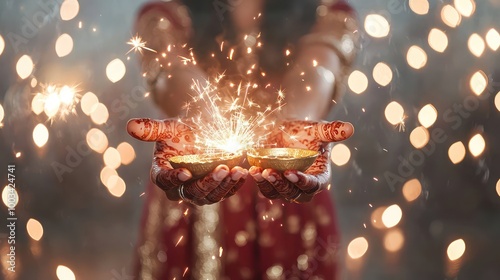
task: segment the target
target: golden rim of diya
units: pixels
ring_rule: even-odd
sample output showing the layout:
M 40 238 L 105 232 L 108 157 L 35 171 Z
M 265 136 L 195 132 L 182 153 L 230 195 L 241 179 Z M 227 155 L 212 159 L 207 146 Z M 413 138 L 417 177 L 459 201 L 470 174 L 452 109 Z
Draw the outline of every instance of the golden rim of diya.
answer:
M 230 169 L 234 167 L 242 164 L 243 158 L 243 154 L 225 153 L 212 153 L 210 154 L 194 154 L 190 155 L 174 156 L 168 159 L 174 169 L 181 168 L 185 168 L 189 170 L 194 178 L 198 178 L 203 177 L 207 175 L 211 172 L 218 166 L 222 164 L 227 165 Z
M 260 149 L 252 149 L 247 152 L 247 159 L 250 165 L 260 167 L 264 169 L 271 168 L 281 172 L 288 170 L 297 170 L 303 172 L 307 170 L 314 162 L 319 155 L 318 151 L 296 148 L 262 148 Z

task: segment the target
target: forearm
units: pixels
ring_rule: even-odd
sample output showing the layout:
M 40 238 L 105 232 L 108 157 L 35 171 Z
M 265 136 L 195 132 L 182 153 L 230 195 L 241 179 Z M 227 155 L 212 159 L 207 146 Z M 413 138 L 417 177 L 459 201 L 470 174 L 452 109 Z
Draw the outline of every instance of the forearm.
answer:
M 294 65 L 286 74 L 282 82 L 282 86 L 286 92 L 285 100 L 287 104 L 283 109 L 282 117 L 287 118 L 318 120 L 324 118 L 332 107 L 341 97 L 339 86 L 343 81 L 354 58 L 358 36 L 356 23 L 353 12 L 342 1 L 322 12 L 318 12 L 318 18 L 310 33 L 306 35 L 300 40 L 298 52 Z

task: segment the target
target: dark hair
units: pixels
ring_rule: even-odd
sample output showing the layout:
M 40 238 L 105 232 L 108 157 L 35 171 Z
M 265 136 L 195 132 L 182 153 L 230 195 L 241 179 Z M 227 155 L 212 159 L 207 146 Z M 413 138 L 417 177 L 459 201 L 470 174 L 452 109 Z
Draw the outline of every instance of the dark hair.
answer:
M 286 49 L 293 50 L 299 38 L 310 30 L 316 19 L 316 9 L 319 4 L 319 0 L 264 0 L 265 2 L 262 14 L 261 39 L 263 46 L 258 53 L 260 67 L 269 74 L 283 73 L 285 65 L 284 54 Z M 224 64 L 226 54 L 221 54 L 215 38 L 221 34 L 230 43 L 235 43 L 235 31 L 229 13 L 232 7 L 242 0 L 183 0 L 184 4 L 190 9 L 194 31 L 194 36 L 191 43 L 198 60 L 202 64 L 213 64 L 214 60 L 204 61 L 213 54 L 218 55 L 224 55 L 217 60 Z

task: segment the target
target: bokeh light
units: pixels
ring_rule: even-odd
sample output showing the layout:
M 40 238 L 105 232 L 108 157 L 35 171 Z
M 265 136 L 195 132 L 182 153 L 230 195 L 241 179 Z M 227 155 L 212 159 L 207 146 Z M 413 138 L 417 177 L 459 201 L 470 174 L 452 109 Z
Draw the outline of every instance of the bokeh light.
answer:
M 400 221 L 402 217 L 402 211 L 400 207 L 396 204 L 390 206 L 385 209 L 382 215 L 382 221 L 385 227 L 390 228 L 391 228 L 397 225 Z
M 498 92 L 495 97 L 494 102 L 496 107 L 499 112 L 500 110 L 500 92 Z
M 5 47 L 5 42 L 2 36 L 0 34 L 0 54 L 1 56 L 3 52 Z
M 401 230 L 397 228 L 396 229 L 392 229 L 387 232 L 384 237 L 384 246 L 387 251 L 391 252 L 395 252 L 399 251 L 402 247 L 404 243 L 404 236 Z
M 121 80 L 124 76 L 126 72 L 126 68 L 124 63 L 120 60 L 119 58 L 115 59 L 110 62 L 109 63 L 106 68 L 106 75 L 111 82 L 115 83 Z
M 496 29 L 492 28 L 487 32 L 485 39 L 486 37 L 486 41 L 489 48 L 494 51 L 497 51 L 500 46 L 500 35 L 498 31 Z
M 71 269 L 67 267 L 62 265 L 58 265 L 56 270 L 56 274 L 59 280 L 76 280 L 76 276 L 75 275 Z
M 499 179 L 496 184 L 496 191 L 499 197 L 500 195 L 500 179 Z
M 386 208 L 384 207 L 377 207 L 372 213 L 370 217 L 370 221 L 373 226 L 378 229 L 384 229 L 385 227 L 382 221 L 382 216 Z
M 400 123 L 403 120 L 404 116 L 404 109 L 398 102 L 394 101 L 392 101 L 386 106 L 385 111 L 385 116 L 388 122 L 392 124 L 392 125 L 396 125 Z
M 474 55 L 474 56 L 479 57 L 482 55 L 485 49 L 485 43 L 482 37 L 475 33 L 469 37 L 468 44 L 469 51 Z
M 421 48 L 418 46 L 414 45 L 409 48 L 409 49 L 406 56 L 408 64 L 413 68 L 418 70 L 422 68 L 426 65 L 427 61 L 427 55 L 425 51 Z
M 338 166 L 341 166 L 346 164 L 349 160 L 351 156 L 351 153 L 349 148 L 345 145 L 341 143 L 335 145 L 332 149 L 331 154 L 331 158 L 332 162 Z
M 100 177 L 102 184 L 109 188 L 109 179 L 113 176 L 118 176 L 118 174 L 116 170 L 110 167 L 106 166 L 104 167 L 103 167 L 100 173 Z
M 428 13 L 429 9 L 429 2 L 426 0 L 410 0 L 409 2 L 409 6 L 411 10 L 415 13 L 419 15 L 424 15 Z
M 463 239 L 458 239 L 450 243 L 447 249 L 447 253 L 448 257 L 451 261 L 454 261 L 462 257 L 465 252 L 466 248 L 466 245 Z
M 365 29 L 367 33 L 371 36 L 375 38 L 381 38 L 385 37 L 389 34 L 390 30 L 390 25 L 386 18 L 380 15 L 376 14 L 370 14 L 366 16 L 364 24 Z
M 37 241 L 39 241 L 42 237 L 44 232 L 42 224 L 37 220 L 32 218 L 30 219 L 29 219 L 26 225 L 27 231 L 29 236 L 33 239 Z
M 31 104 L 32 111 L 37 115 L 41 114 L 44 110 L 45 98 L 42 94 L 38 93 L 33 97 Z
M 94 108 L 95 109 L 98 107 L 93 107 L 100 102 L 99 101 L 98 97 L 95 94 L 91 92 L 86 92 L 82 97 L 80 101 L 80 105 L 83 112 L 85 114 L 89 116 L 92 112 Z
M 120 197 L 125 193 L 126 189 L 126 185 L 123 179 L 120 177 L 116 175 L 111 175 L 109 179 L 108 178 L 108 183 L 107 187 L 110 194 L 116 197 Z
M 475 2 L 472 0 L 454 0 L 454 5 L 458 12 L 465 17 L 469 17 L 474 13 L 475 9 Z
M 373 69 L 373 73 L 372 74 L 374 79 L 378 84 L 382 86 L 386 86 L 391 82 L 393 77 L 393 73 L 391 69 L 387 64 L 383 62 L 378 62 Z
M 449 5 L 446 5 L 442 8 L 441 13 L 441 18 L 443 22 L 447 25 L 451 27 L 456 27 L 460 24 L 461 20 L 461 16 L 460 14 L 453 6 Z
M 106 123 L 109 117 L 109 113 L 107 107 L 103 104 L 101 103 L 97 103 L 99 104 L 96 104 L 92 107 L 90 116 L 92 121 L 96 124 L 99 125 Z
M 469 144 L 469 150 L 474 157 L 476 157 L 482 154 L 483 153 L 486 146 L 485 140 L 484 139 L 481 134 L 476 134 L 470 139 Z
M 418 149 L 423 148 L 428 143 L 430 139 L 430 135 L 428 131 L 425 127 L 421 126 L 419 126 L 414 129 L 410 134 L 410 141 L 413 146 Z
M 436 28 L 433 28 L 429 33 L 428 38 L 428 42 L 431 48 L 435 50 L 436 51 L 441 53 L 445 51 L 448 45 L 448 38 L 446 34 L 441 30 Z
M 470 81 L 470 87 L 474 94 L 478 95 L 478 96 L 482 94 L 487 87 L 488 85 L 488 78 L 484 72 L 480 70 L 479 70 L 472 75 Z
M 45 125 L 40 123 L 34 128 L 33 133 L 33 139 L 35 143 L 38 147 L 43 147 L 47 142 L 49 138 L 49 132 Z
M 44 101 L 44 113 L 50 118 L 56 115 L 61 105 L 61 101 L 60 101 L 58 93 L 54 90 L 49 90 L 49 92 L 47 96 L 45 96 Z
M 436 108 L 431 104 L 427 104 L 419 111 L 418 115 L 418 119 L 420 123 L 423 127 L 428 128 L 432 126 L 435 122 L 437 120 L 438 114 Z
M 55 47 L 56 53 L 58 57 L 62 57 L 66 56 L 72 52 L 73 48 L 73 41 L 72 37 L 68 34 L 63 34 L 59 36 L 59 37 L 56 41 Z
M 5 206 L 6 205 L 8 207 L 16 207 L 19 201 L 19 196 L 16 189 L 6 185 L 2 191 L 2 200 Z
M 25 79 L 30 76 L 33 71 L 34 67 L 34 64 L 30 56 L 26 55 L 22 55 L 19 59 L 16 65 L 16 70 L 18 75 L 21 79 Z
M 110 147 L 104 152 L 103 156 L 103 160 L 106 166 L 116 169 L 121 165 L 121 159 L 120 154 L 117 149 L 113 148 L 114 147 Z
M 86 141 L 89 147 L 93 150 L 99 153 L 102 153 L 107 149 L 108 145 L 108 140 L 106 135 L 101 130 L 96 128 L 92 128 L 87 132 L 86 137 Z
M 0 124 L 3 120 L 5 115 L 5 113 L 2 105 L 0 103 Z
M 465 157 L 466 153 L 466 149 L 464 144 L 460 141 L 453 143 L 450 147 L 448 151 L 448 155 L 450 159 L 453 164 L 457 164 L 461 162 Z
M 74 18 L 78 15 L 79 9 L 79 2 L 76 0 L 66 0 L 61 4 L 60 11 L 61 20 L 68 21 Z
M 367 88 L 368 86 L 368 80 L 366 76 L 363 72 L 356 70 L 349 75 L 348 82 L 349 87 L 354 93 L 359 94 L 363 93 Z
M 367 252 L 368 248 L 368 241 L 363 237 L 357 237 L 350 242 L 347 249 L 348 255 L 353 259 L 358 259 L 360 258 Z
M 121 142 L 117 147 L 117 151 L 119 152 L 121 159 L 121 164 L 126 165 L 130 164 L 135 158 L 136 155 L 133 146 L 126 142 Z
M 416 200 L 421 194 L 422 190 L 421 182 L 417 179 L 410 179 L 403 185 L 402 190 L 403 195 L 405 199 L 409 202 Z

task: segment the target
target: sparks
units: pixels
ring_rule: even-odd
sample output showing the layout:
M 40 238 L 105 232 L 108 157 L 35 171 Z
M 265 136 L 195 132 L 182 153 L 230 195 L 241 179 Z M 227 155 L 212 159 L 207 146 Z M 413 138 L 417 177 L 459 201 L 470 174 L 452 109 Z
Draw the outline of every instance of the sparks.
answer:
M 141 55 L 143 52 L 143 50 L 145 50 L 156 53 L 156 51 L 150 48 L 146 47 L 146 43 L 148 42 L 142 41 L 142 38 L 139 36 L 137 35 L 131 38 L 131 40 L 126 43 L 132 46 L 132 48 L 125 54 L 127 54 L 133 51 L 135 52 L 139 52 Z

